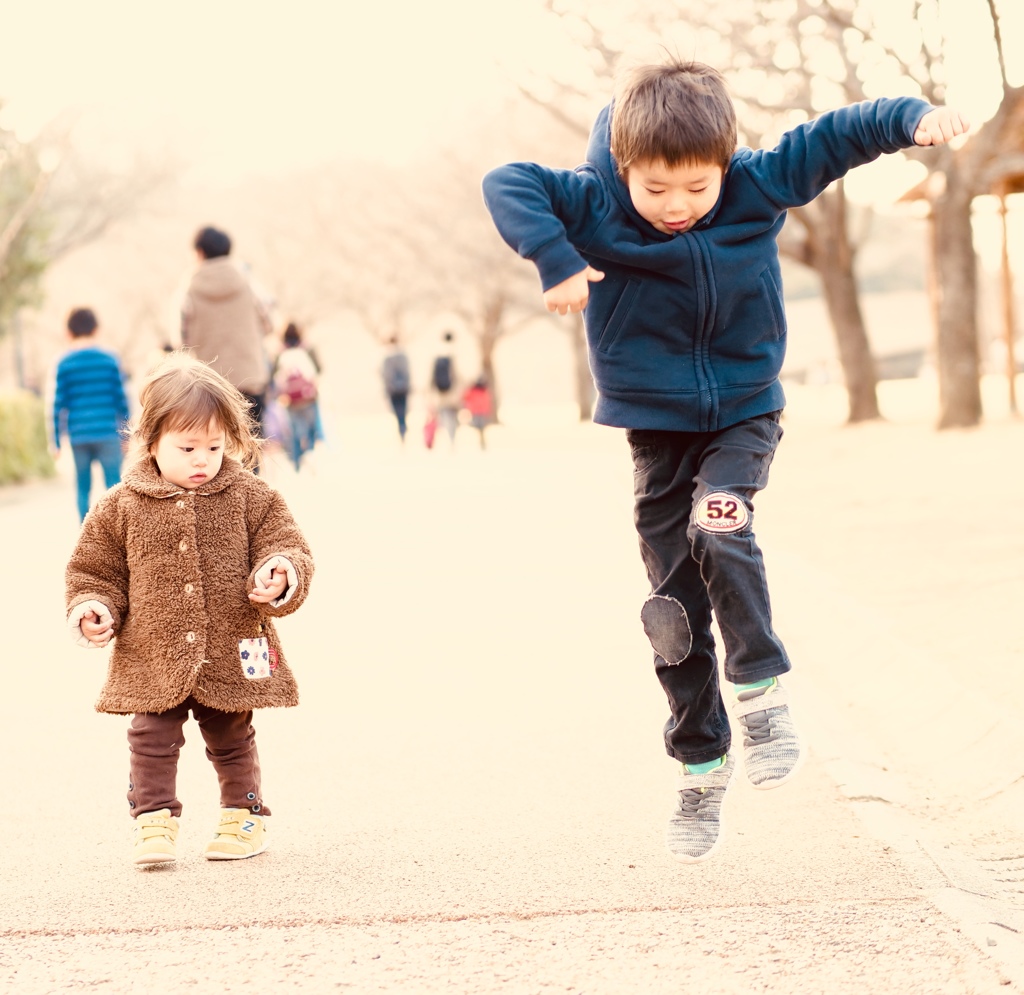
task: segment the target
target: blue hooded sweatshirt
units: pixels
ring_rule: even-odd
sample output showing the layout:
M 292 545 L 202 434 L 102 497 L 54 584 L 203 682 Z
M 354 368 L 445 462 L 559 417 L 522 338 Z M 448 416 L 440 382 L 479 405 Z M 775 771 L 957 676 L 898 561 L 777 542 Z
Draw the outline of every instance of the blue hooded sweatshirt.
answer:
M 785 398 L 779 377 L 786 349 L 786 324 L 776 240 L 789 208 L 806 204 L 852 168 L 914 144 L 913 134 L 931 105 L 914 97 L 861 102 L 823 115 L 786 133 L 774 150 L 738 149 L 731 158 L 716 205 L 694 227 L 678 233 L 661 233 L 637 213 L 610 149 L 611 105 L 601 112 L 592 131 L 586 162 L 574 170 L 553 169 L 530 163 L 514 163 L 492 170 L 483 180 L 484 199 L 501 235 L 514 250 L 536 264 L 545 291 L 590 265 L 606 274 L 602 281 L 591 283 L 585 317 L 591 368 L 599 392 L 594 421 L 614 427 L 711 432 L 784 407 Z

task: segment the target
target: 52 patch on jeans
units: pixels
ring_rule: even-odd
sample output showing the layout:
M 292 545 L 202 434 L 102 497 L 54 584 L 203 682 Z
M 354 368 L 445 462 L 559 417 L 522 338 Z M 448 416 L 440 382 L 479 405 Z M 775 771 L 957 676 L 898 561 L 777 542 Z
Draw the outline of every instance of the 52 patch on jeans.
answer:
M 746 505 L 739 497 L 726 491 L 714 491 L 708 493 L 699 501 L 694 510 L 694 522 L 703 531 L 715 534 L 739 532 L 749 524 L 750 518 Z

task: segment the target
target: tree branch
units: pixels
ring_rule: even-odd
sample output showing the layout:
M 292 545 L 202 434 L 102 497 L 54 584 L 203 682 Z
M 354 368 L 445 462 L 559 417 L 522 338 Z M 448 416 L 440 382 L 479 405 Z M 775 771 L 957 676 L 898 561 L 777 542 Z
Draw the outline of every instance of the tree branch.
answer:
M 1004 50 L 999 19 L 995 4 L 995 0 L 987 0 L 987 3 L 993 26 L 993 34 L 996 47 L 1002 85 L 1004 92 L 1010 88 L 1008 81 L 1006 67 Z

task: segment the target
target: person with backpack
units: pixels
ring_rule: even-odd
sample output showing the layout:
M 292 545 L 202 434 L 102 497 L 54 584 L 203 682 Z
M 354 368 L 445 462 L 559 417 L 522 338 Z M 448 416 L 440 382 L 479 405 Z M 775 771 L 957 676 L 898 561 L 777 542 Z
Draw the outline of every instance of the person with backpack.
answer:
M 449 331 L 444 334 L 445 351 L 435 358 L 432 369 L 431 384 L 434 393 L 433 406 L 437 423 L 445 429 L 453 446 L 459 422 L 459 414 L 461 406 L 461 398 L 457 388 L 457 379 L 454 358 L 451 353 L 454 334 Z
M 408 398 L 411 388 L 411 377 L 408 357 L 400 345 L 397 337 L 392 337 L 388 343 L 390 351 L 383 361 L 382 376 L 386 392 L 397 423 L 401 441 L 404 443 L 407 431 L 407 416 Z
M 300 470 L 303 456 L 313 450 L 318 436 L 319 417 L 318 402 L 318 381 L 320 365 L 314 351 L 303 346 L 301 332 L 294 323 L 289 323 L 283 334 L 284 348 L 275 361 L 273 372 L 273 382 L 278 401 L 285 409 L 287 416 L 290 454 L 296 473 Z

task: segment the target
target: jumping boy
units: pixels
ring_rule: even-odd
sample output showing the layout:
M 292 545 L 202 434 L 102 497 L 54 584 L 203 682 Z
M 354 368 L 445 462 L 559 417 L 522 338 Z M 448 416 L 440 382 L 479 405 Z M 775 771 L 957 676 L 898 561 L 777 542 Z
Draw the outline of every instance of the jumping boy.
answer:
M 734 107 L 719 72 L 702 64 L 672 61 L 633 70 L 594 126 L 585 163 L 571 171 L 518 162 L 493 170 L 484 179 L 484 199 L 504 240 L 539 269 L 547 310 L 561 314 L 584 310 L 591 367 L 598 391 L 594 421 L 625 429 L 634 462 L 635 523 L 652 590 L 640 613 L 671 713 L 664 732 L 667 753 L 681 763 L 677 806 L 668 823 L 667 847 L 682 862 L 708 858 L 720 840 L 720 806 L 734 770 L 730 723 L 720 688 L 710 619 L 714 611 L 725 644 L 725 679 L 733 684 L 733 713 L 742 731 L 745 774 L 756 788 L 774 788 L 792 777 L 802 754 L 780 678 L 792 665 L 773 627 L 762 556 L 752 531 L 754 495 L 763 488 L 782 432 L 779 422 L 785 398 L 779 379 L 787 340 L 776 239 L 789 208 L 808 203 L 851 168 L 908 146 L 942 144 L 970 127 L 959 113 L 912 98 L 882 99 L 831 111 L 786 133 L 773 151 L 738 148 Z

